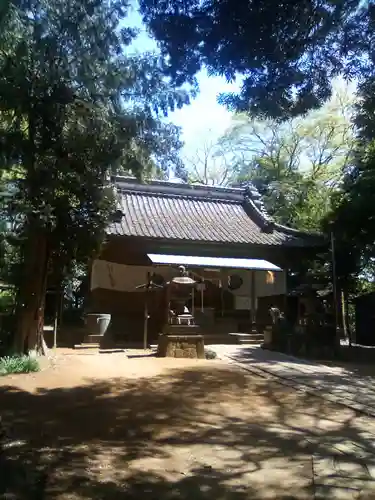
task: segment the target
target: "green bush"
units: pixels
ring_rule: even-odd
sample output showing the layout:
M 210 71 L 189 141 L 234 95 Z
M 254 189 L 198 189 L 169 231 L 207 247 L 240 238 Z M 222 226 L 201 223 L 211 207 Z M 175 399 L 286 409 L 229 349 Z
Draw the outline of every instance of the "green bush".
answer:
M 14 294 L 12 291 L 5 290 L 5 291 L 0 290 L 0 313 L 8 313 L 12 311 L 15 299 Z
M 16 316 L 13 314 L 7 314 L 5 315 L 0 315 L 0 358 L 7 355 L 11 354 L 11 347 L 13 343 L 14 332 L 16 325 Z
M 39 371 L 39 364 L 37 359 L 24 355 L 16 355 L 12 356 L 7 356 L 0 358 L 0 376 L 7 375 L 7 374 L 24 373 L 36 372 Z

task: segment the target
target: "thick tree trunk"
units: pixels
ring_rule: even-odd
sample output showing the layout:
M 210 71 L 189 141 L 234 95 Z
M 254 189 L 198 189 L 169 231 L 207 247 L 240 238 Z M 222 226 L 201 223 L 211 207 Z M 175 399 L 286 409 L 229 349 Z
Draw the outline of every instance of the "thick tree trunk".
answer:
M 25 254 L 24 271 L 20 291 L 20 301 L 18 309 L 16 332 L 14 345 L 16 352 L 21 352 L 27 354 L 47 354 L 47 350 L 43 335 L 44 319 L 44 310 L 47 280 L 48 263 L 49 259 L 46 234 L 39 230 L 33 230 L 30 228 Z

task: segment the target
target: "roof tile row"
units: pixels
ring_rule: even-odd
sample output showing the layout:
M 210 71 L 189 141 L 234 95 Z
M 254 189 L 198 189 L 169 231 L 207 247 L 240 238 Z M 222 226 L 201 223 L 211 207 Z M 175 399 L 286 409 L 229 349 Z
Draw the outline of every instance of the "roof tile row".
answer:
M 175 190 L 162 189 L 157 185 L 144 191 L 138 187 L 134 190 L 131 184 L 121 183 L 117 188 L 120 195 L 120 208 L 123 214 L 121 221 L 111 224 L 107 233 L 124 236 L 155 238 L 173 240 L 264 245 L 270 245 L 305 246 L 310 237 L 275 224 L 271 230 L 265 231 L 259 223 L 259 214 L 252 214 L 253 207 L 250 206 L 245 196 L 241 196 L 228 194 L 222 197 L 223 192 L 211 190 L 209 194 L 180 188 L 178 194 Z M 220 193 L 216 198 L 215 193 Z

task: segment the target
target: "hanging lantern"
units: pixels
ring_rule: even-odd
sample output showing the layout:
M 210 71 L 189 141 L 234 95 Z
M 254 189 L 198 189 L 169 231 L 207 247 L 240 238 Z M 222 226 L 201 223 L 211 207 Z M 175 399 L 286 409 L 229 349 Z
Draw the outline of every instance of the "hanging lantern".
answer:
M 275 276 L 273 272 L 271 271 L 267 271 L 266 278 L 266 283 L 269 284 L 274 284 L 275 280 Z

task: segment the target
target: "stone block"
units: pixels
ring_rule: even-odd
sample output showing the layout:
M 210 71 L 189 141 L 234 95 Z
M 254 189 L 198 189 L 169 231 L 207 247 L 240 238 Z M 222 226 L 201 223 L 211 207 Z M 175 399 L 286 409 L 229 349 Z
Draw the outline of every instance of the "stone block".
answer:
M 198 358 L 203 359 L 205 358 L 204 345 L 204 340 L 202 335 L 176 335 L 160 334 L 159 336 L 157 356 L 162 357 L 191 358 Z

